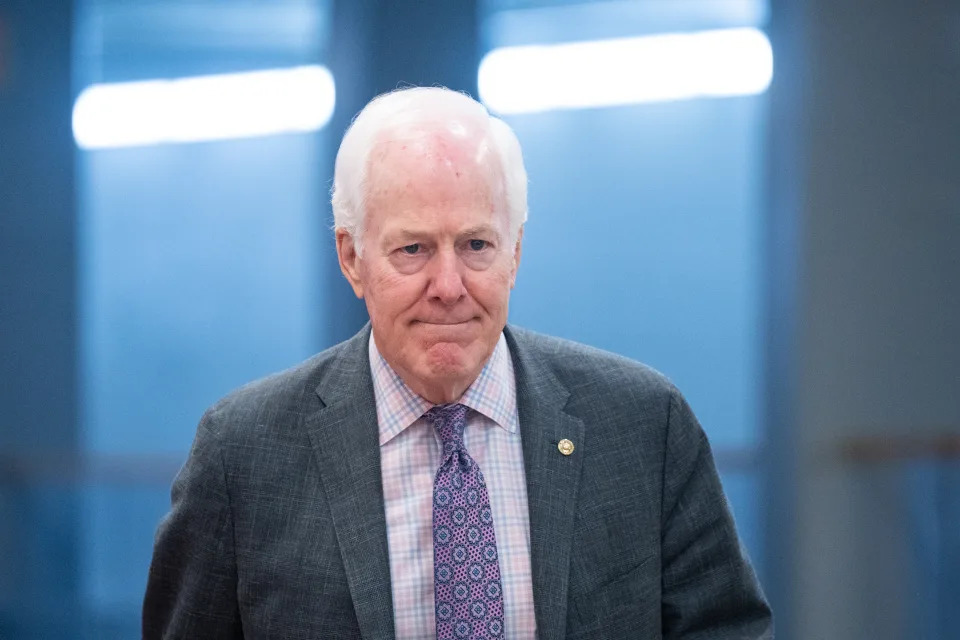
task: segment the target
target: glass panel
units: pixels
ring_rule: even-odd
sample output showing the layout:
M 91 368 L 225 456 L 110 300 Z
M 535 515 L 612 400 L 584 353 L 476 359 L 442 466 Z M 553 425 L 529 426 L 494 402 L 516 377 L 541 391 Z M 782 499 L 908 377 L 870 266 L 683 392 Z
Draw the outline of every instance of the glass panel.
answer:
M 521 140 L 530 177 L 530 218 L 526 227 L 523 260 L 511 311 L 511 322 L 603 347 L 646 362 L 667 374 L 687 396 L 716 447 L 752 448 L 760 438 L 758 420 L 761 332 L 760 273 L 764 135 L 766 96 L 754 96 L 690 100 L 506 116 Z M 765 2 L 618 3 L 488 2 L 483 35 L 488 49 L 511 45 L 550 43 L 656 33 L 759 26 L 766 16 Z M 506 5 L 523 8 L 496 11 Z
M 960 627 L 960 610 L 955 604 L 960 601 L 960 462 L 954 460 L 913 462 L 905 466 L 902 474 L 906 487 L 908 535 L 912 560 L 909 566 L 913 569 L 904 592 L 911 595 L 912 617 L 910 628 L 916 631 L 916 637 L 934 640 L 954 637 Z
M 529 194 L 530 217 L 525 229 L 523 258 L 511 311 L 511 322 L 615 351 L 651 365 L 668 375 L 689 399 L 718 453 L 718 461 L 744 544 L 759 565 L 761 558 L 757 465 L 752 453 L 760 443 L 761 253 L 765 94 L 738 97 L 682 100 L 504 115 L 520 138 L 530 179 Z M 758 0 L 666 2 L 570 2 L 538 0 L 486 0 L 482 42 L 488 51 L 507 46 L 541 45 L 745 27 L 763 28 L 768 4 Z M 631 81 L 629 68 L 609 81 Z M 568 61 L 572 65 L 590 65 L 586 59 Z M 568 76 L 557 70 L 558 84 Z
M 155 531 L 161 519 L 169 509 L 170 501 L 169 488 L 161 486 L 117 486 L 90 487 L 82 492 L 81 503 L 86 521 L 81 572 L 81 590 L 85 597 L 85 626 L 88 638 L 132 638 L 140 636 L 140 616 Z
M 762 574 L 764 561 L 764 553 L 763 540 L 761 535 L 762 527 L 759 499 L 759 472 L 742 470 L 721 472 L 721 478 L 726 495 L 731 507 L 741 541 L 749 556 L 758 575 Z
M 190 144 L 172 144 L 77 152 L 83 450 L 105 471 L 82 493 L 79 542 L 81 604 L 87 638 L 139 637 L 140 610 L 156 526 L 169 507 L 169 485 L 178 465 L 184 460 L 202 411 L 235 386 L 297 363 L 319 350 L 324 299 L 320 254 L 327 235 L 325 212 L 328 136 L 324 131 Z M 185 77 L 322 64 L 329 8 L 325 0 L 232 3 L 85 0 L 77 6 L 77 90 L 98 83 Z

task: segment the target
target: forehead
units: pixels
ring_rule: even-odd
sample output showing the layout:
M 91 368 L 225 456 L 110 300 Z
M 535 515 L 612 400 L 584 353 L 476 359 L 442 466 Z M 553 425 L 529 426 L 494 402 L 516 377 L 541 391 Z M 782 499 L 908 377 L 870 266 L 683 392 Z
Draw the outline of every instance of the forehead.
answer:
M 366 187 L 368 200 L 375 202 L 384 199 L 395 200 L 400 198 L 442 202 L 451 200 L 478 199 L 492 201 L 498 190 L 500 167 L 485 140 L 462 129 L 449 128 L 408 132 L 401 135 L 385 135 L 373 145 L 366 167 Z

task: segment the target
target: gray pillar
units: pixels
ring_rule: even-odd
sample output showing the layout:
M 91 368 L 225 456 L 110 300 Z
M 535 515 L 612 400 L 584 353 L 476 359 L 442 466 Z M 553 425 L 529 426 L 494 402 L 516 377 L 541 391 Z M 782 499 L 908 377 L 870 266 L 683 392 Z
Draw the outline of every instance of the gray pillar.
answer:
M 770 352 L 774 406 L 767 417 L 787 416 L 786 424 L 773 424 L 776 481 L 795 482 L 772 493 L 767 503 L 776 521 L 768 538 L 782 579 L 772 582 L 779 612 L 778 639 L 839 638 L 854 640 L 941 637 L 956 630 L 947 622 L 958 596 L 940 576 L 958 572 L 945 547 L 941 565 L 924 575 L 917 558 L 936 546 L 923 529 L 940 527 L 944 540 L 955 532 L 958 513 L 923 513 L 923 494 L 911 481 L 911 471 L 936 462 L 911 463 L 892 452 L 886 461 L 865 464 L 842 452 L 850 438 L 927 438 L 960 431 L 960 250 L 960 57 L 957 46 L 958 3 L 945 0 L 917 3 L 899 1 L 808 0 L 772 4 L 777 65 L 770 123 L 774 144 L 771 182 L 775 228 L 791 238 L 774 261 L 776 280 L 788 297 L 770 316 L 777 349 Z

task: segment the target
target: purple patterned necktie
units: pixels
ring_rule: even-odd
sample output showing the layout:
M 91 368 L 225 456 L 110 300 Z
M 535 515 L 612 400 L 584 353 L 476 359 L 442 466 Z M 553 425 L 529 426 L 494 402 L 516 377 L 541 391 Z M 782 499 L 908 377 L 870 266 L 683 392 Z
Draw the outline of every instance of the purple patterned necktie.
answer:
M 435 479 L 433 517 L 435 598 L 437 640 L 451 640 L 457 638 L 503 638 L 503 602 L 495 534 L 488 495 L 482 473 L 465 448 L 463 437 L 467 407 L 460 404 L 437 405 L 425 413 L 425 417 L 433 424 L 443 443 L 441 464 Z

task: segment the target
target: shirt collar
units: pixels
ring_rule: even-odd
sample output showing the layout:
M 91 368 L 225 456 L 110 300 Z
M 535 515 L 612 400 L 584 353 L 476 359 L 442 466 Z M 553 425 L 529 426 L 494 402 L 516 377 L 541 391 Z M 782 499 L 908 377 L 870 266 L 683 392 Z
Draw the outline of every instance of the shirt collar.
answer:
M 493 352 L 478 376 L 460 398 L 459 402 L 489 418 L 500 427 L 511 433 L 516 433 L 518 429 L 516 398 L 516 386 L 513 365 L 505 338 L 501 333 Z M 412 391 L 380 354 L 371 331 L 369 342 L 369 357 L 379 425 L 379 442 L 382 446 L 418 420 L 433 404 Z

